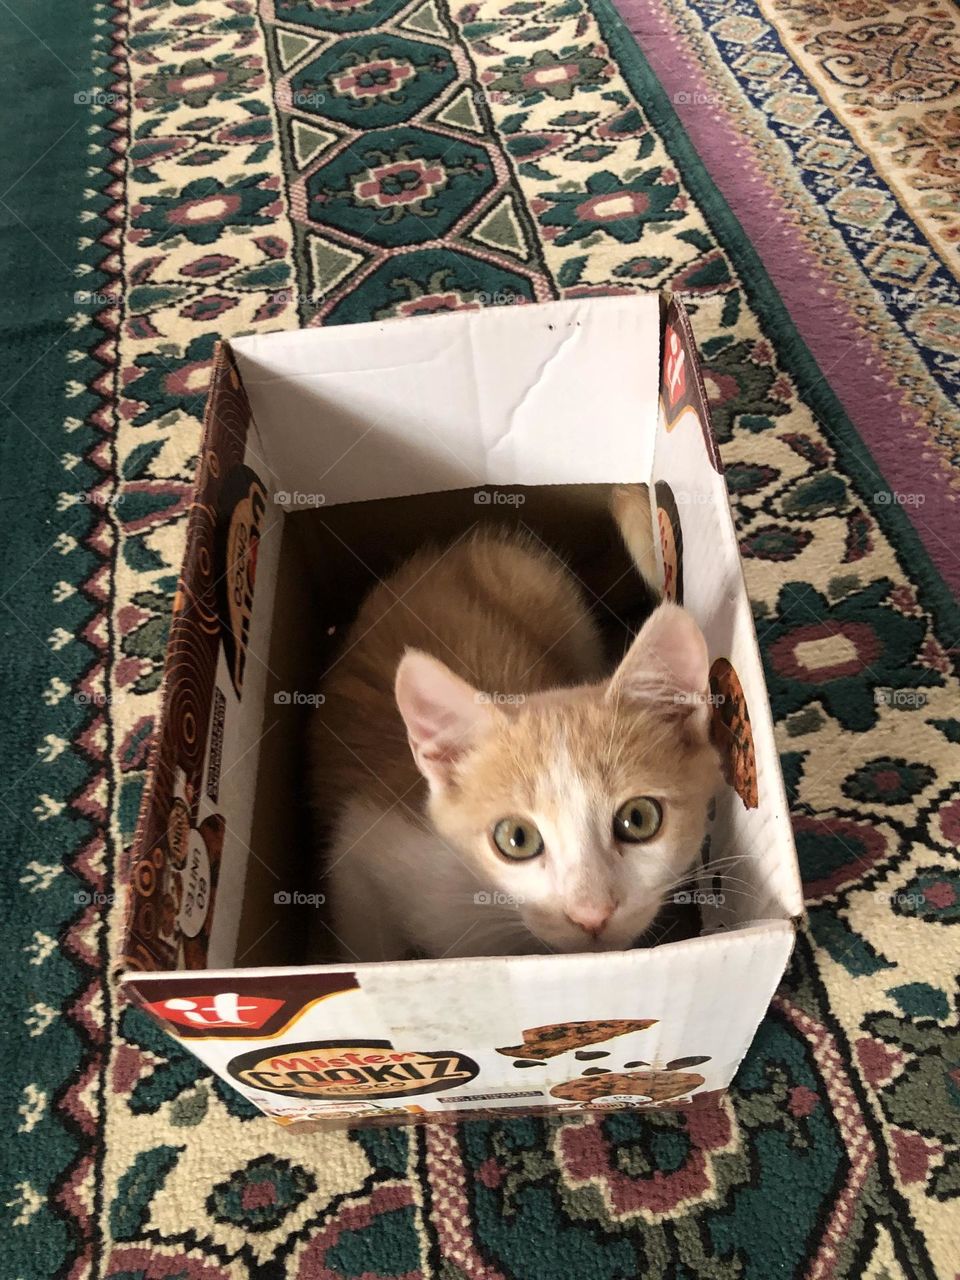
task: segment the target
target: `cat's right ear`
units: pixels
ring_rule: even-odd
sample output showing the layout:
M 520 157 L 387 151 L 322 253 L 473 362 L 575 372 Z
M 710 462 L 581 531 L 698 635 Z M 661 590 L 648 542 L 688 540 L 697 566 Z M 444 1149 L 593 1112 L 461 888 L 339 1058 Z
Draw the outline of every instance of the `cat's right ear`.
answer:
M 492 704 L 484 696 L 450 670 L 440 661 L 418 650 L 408 650 L 399 664 L 395 685 L 395 698 L 406 727 L 411 748 L 416 764 L 433 789 L 441 789 L 449 782 L 457 763 L 489 724 L 493 713 Z
M 697 623 L 685 609 L 665 601 L 649 617 L 634 640 L 608 686 L 608 696 L 625 698 L 641 706 L 651 707 L 667 718 L 676 721 L 690 737 L 706 740 L 709 733 L 710 718 L 708 701 L 709 659 L 706 641 Z

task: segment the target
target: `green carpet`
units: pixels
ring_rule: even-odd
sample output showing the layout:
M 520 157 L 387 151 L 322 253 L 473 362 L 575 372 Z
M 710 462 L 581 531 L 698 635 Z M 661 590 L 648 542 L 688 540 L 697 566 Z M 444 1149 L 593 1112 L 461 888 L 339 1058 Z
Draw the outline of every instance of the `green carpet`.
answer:
M 2 496 L 9 537 L 3 565 L 2 912 L 7 975 L 3 991 L 3 1279 L 109 1277 L 113 1280 L 734 1280 L 954 1277 L 960 1217 L 960 1052 L 956 999 L 960 744 L 956 528 L 957 261 L 949 201 L 950 123 L 959 87 L 957 10 L 941 5 L 809 0 L 624 3 L 642 53 L 605 0 L 522 0 L 449 6 L 441 0 L 156 0 L 71 7 L 30 0 L 0 9 L 4 62 L 3 196 Z M 119 999 L 109 981 L 122 910 L 115 888 L 143 787 L 213 345 L 219 335 L 667 286 L 684 293 L 701 346 L 769 682 L 810 910 L 793 962 L 729 1097 L 715 1110 L 475 1123 L 462 1128 L 287 1136 L 263 1120 Z M 897 94 L 877 129 L 840 73 L 862 55 L 866 80 Z M 895 142 L 906 118 L 922 157 Z

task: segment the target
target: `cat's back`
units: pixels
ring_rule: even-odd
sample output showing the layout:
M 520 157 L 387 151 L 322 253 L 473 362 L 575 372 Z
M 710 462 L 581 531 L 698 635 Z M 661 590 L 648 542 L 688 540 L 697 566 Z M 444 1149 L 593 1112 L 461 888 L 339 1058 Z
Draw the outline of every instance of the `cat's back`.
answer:
M 533 537 L 484 532 L 466 536 L 449 545 L 420 551 L 369 592 L 320 686 L 325 699 L 314 718 L 316 758 L 326 786 L 339 793 L 362 785 L 386 799 L 419 782 L 393 692 L 397 667 L 406 649 L 418 649 L 435 656 L 474 687 L 500 698 L 591 681 L 602 675 L 602 644 L 582 591 L 562 560 Z

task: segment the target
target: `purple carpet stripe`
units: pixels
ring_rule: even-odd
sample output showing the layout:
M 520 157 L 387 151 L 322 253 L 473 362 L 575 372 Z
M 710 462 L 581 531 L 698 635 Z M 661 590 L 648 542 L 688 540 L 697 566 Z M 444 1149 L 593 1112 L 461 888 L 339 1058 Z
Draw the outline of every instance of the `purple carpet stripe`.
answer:
M 935 565 L 954 591 L 960 593 L 960 508 L 947 471 L 927 446 L 927 435 L 908 406 L 902 403 L 896 370 L 887 367 L 793 223 L 782 197 L 767 183 L 748 140 L 738 132 L 734 118 L 706 80 L 663 5 L 656 0 L 615 0 L 616 6 L 664 88 L 705 167 L 757 251 L 797 329 L 872 455 L 879 489 L 889 486 L 896 494 L 923 494 L 923 505 L 902 504 Z M 865 450 L 861 461 L 870 462 Z

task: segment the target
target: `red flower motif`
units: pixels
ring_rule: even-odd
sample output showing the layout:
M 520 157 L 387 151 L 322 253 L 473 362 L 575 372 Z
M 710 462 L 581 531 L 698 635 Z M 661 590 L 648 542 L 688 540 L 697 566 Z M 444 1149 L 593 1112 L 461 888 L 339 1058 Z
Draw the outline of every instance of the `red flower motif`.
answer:
M 367 62 L 331 77 L 331 81 L 337 94 L 361 99 L 370 98 L 393 93 L 416 74 L 414 67 L 409 63 L 389 58 Z
M 645 193 L 626 190 L 606 192 L 592 196 L 576 207 L 576 214 L 582 221 L 601 222 L 615 222 L 646 213 L 650 205 L 649 197 Z
M 788 1109 L 792 1115 L 799 1118 L 808 1116 L 815 1110 L 819 1102 L 819 1097 L 814 1091 L 805 1086 L 795 1086 L 789 1092 Z
M 204 278 L 217 275 L 236 265 L 240 259 L 221 254 L 207 254 L 187 264 L 180 269 L 180 274 L 186 276 Z
M 202 223 L 218 225 L 235 216 L 241 208 L 242 202 L 239 195 L 227 192 L 215 194 L 190 200 L 169 210 L 168 221 L 171 226 L 194 226 Z
M 435 163 L 429 164 L 421 158 L 398 161 L 369 170 L 354 188 L 355 197 L 361 202 L 384 207 L 392 205 L 416 203 L 430 196 L 446 184 L 446 175 L 442 165 Z
M 619 1220 L 656 1215 L 667 1217 L 686 1209 L 692 1201 L 707 1194 L 715 1182 L 712 1166 L 712 1157 L 730 1147 L 735 1138 L 727 1103 L 714 1106 L 694 1107 L 674 1113 L 680 1118 L 687 1151 L 682 1165 L 673 1171 L 655 1169 L 645 1175 L 632 1175 L 623 1171 L 623 1140 L 616 1144 L 609 1139 L 603 1119 L 562 1128 L 559 1135 L 558 1154 L 567 1184 L 572 1188 L 587 1186 L 597 1187 L 614 1217 Z
M 852 621 L 806 623 L 794 628 L 770 646 L 770 660 L 778 672 L 793 679 L 813 684 L 861 674 L 877 660 L 882 647 L 876 632 L 868 623 Z
M 926 900 L 930 902 L 939 909 L 944 910 L 957 902 L 957 893 L 953 886 L 944 880 L 927 886 L 924 891 Z
M 953 846 L 960 846 L 960 800 L 954 800 L 942 807 L 934 817 L 935 831 L 938 827 L 940 838 L 946 843 Z M 937 906 L 950 905 L 947 903 L 941 903 L 931 898 Z M 931 896 L 928 889 L 927 896 Z
M 501 1185 L 506 1175 L 504 1169 L 494 1158 L 490 1156 L 477 1170 L 476 1177 L 486 1187 L 494 1189 Z
M 554 63 L 538 66 L 522 74 L 521 82 L 525 88 L 532 90 L 541 89 L 549 85 L 575 80 L 580 75 L 580 68 L 577 62 Z

